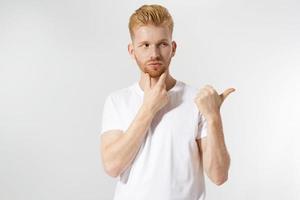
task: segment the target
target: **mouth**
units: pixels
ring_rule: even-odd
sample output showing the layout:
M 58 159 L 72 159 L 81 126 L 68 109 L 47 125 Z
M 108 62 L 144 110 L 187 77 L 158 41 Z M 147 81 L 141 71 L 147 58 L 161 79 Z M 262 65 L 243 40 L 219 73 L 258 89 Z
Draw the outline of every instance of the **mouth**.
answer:
M 162 65 L 162 63 L 155 62 L 157 63 L 149 63 L 148 66 L 158 67 Z

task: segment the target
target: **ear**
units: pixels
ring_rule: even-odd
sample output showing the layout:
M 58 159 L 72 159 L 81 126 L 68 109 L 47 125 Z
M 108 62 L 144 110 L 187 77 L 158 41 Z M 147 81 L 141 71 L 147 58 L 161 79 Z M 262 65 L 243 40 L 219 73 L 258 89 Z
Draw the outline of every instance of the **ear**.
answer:
M 128 51 L 130 55 L 133 59 L 135 59 L 134 52 L 133 44 L 131 43 L 129 43 L 128 46 Z
M 175 41 L 172 41 L 172 57 L 175 55 L 176 51 L 177 45 Z

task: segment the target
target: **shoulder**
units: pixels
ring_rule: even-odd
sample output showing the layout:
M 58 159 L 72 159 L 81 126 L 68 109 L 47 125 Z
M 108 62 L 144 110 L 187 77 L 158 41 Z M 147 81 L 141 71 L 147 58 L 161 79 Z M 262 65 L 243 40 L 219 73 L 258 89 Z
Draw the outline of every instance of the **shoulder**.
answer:
M 115 103 L 128 99 L 132 93 L 132 89 L 133 85 L 132 85 L 122 88 L 112 91 L 107 94 L 106 99 L 108 101 L 117 102 Z
M 180 83 L 184 89 L 184 90 L 187 95 L 191 95 L 193 96 L 197 94 L 198 92 L 198 88 L 188 83 L 181 81 L 180 82 Z

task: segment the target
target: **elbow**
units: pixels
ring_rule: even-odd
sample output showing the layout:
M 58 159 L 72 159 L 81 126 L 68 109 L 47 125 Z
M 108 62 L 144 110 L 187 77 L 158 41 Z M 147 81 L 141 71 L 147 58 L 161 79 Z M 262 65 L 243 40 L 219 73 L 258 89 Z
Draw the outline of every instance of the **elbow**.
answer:
M 118 160 L 111 158 L 112 157 L 107 154 L 108 153 L 103 153 L 102 156 L 102 161 L 104 170 L 106 174 L 114 178 L 119 176 L 121 171 L 121 167 L 119 166 L 121 166 L 118 161 Z
M 228 175 L 227 174 L 225 175 L 216 177 L 212 179 L 212 181 L 215 185 L 220 186 L 224 184 L 228 179 Z
M 218 169 L 220 170 L 214 170 L 208 171 L 208 173 L 207 174 L 212 183 L 213 183 L 218 186 L 220 186 L 224 184 L 228 179 L 228 170 L 222 170 Z
M 109 163 L 105 162 L 104 165 L 104 170 L 108 176 L 109 175 L 111 177 L 115 178 L 119 176 L 120 174 L 120 170 L 118 166 L 118 165 L 111 163 Z
M 110 155 L 107 151 L 103 150 L 101 151 L 102 165 L 104 170 L 106 174 L 110 176 L 111 177 L 115 178 L 119 176 L 120 174 L 120 165 L 118 161 Z
M 212 169 L 210 170 L 211 180 L 215 185 L 220 186 L 224 184 L 228 179 L 228 176 L 230 164 L 230 158 L 228 155 L 228 159 L 226 163 L 226 164 L 223 165 Z

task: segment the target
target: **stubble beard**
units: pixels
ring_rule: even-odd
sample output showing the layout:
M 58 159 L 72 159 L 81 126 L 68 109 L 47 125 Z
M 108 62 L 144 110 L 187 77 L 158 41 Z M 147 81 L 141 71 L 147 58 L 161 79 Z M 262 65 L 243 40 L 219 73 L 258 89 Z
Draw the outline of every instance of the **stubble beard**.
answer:
M 141 71 L 145 72 L 143 73 L 147 73 L 149 74 L 151 78 L 159 78 L 161 75 L 162 74 L 166 71 L 167 71 L 168 67 L 170 63 L 170 61 L 166 67 L 166 65 L 162 65 L 157 68 L 154 68 L 147 65 L 147 63 L 144 64 L 140 62 L 137 60 L 136 60 L 139 67 Z

